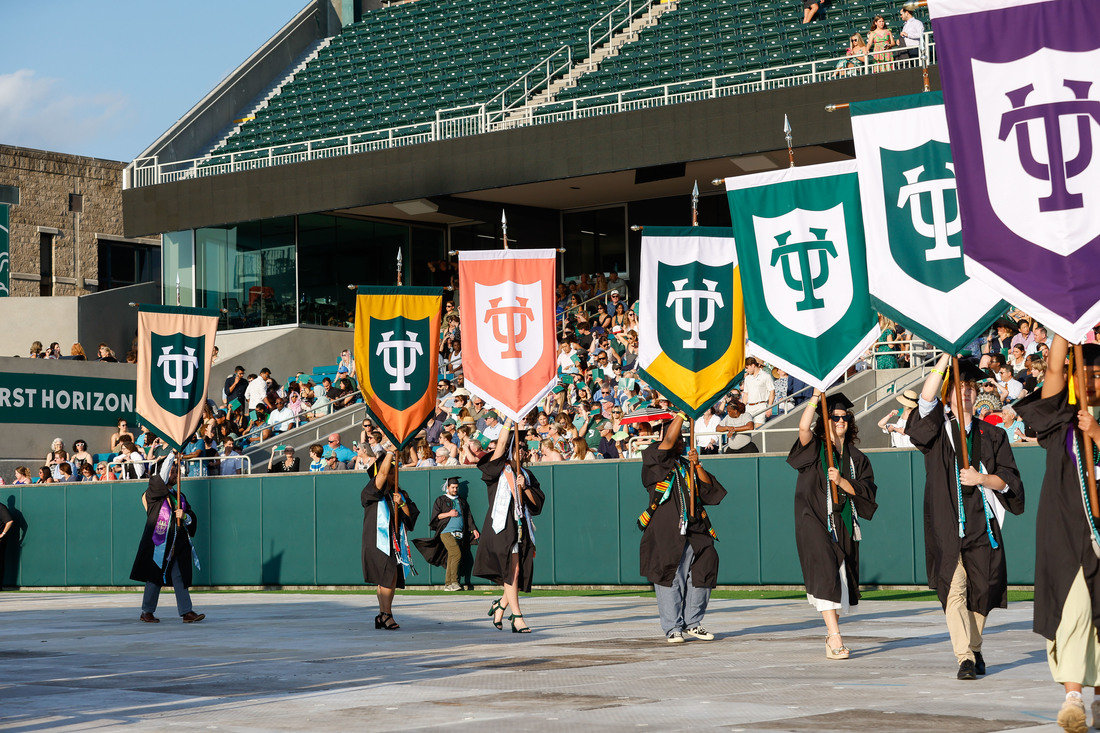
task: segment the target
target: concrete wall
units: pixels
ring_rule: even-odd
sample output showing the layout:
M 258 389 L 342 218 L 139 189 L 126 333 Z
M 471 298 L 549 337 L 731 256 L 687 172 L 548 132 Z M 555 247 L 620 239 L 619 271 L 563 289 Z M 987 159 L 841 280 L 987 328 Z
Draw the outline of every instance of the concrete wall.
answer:
M 61 344 L 63 354 L 69 354 L 71 345 L 78 340 L 78 298 L 74 296 L 56 296 L 47 298 L 0 298 L 0 322 L 4 323 L 3 336 L 0 340 L 0 356 L 28 356 L 33 341 L 41 341 L 45 349 L 53 340 Z
M 183 489 L 198 515 L 196 547 L 202 568 L 194 573 L 197 585 L 361 585 L 362 508 L 358 497 L 367 477 L 363 471 L 187 480 Z M 143 482 L 0 488 L 0 500 L 14 510 L 22 542 L 8 544 L 7 585 L 132 585 L 128 575 L 146 517 L 140 505 Z M 638 514 L 646 507 L 638 461 L 600 461 L 533 468 L 548 498 L 542 514 L 535 518 L 537 547 L 534 575 L 535 584 L 644 584 L 638 568 Z M 704 465 L 730 492 L 721 505 L 707 509 L 719 537 L 720 585 L 800 585 L 802 577 L 794 540 L 793 494 L 796 475 L 781 456 L 704 458 Z M 916 450 L 870 453 L 877 480 L 879 509 L 873 521 L 862 522 L 861 581 L 878 585 L 923 585 L 926 581 L 923 536 L 923 458 Z M 1033 583 L 1035 515 L 1046 457 L 1041 447 L 1025 447 L 1014 451 L 1026 486 L 1027 510 L 1023 516 L 1007 516 L 1004 527 L 1010 584 L 1027 585 Z M 487 511 L 486 493 L 477 469 L 402 469 L 399 481 L 422 512 L 411 538 L 430 536 L 427 516 L 446 476 L 460 475 L 476 522 L 480 525 Z M 414 548 L 412 557 L 420 575 L 406 579 L 409 585 L 443 584 L 444 569 L 428 566 Z
M 290 326 L 242 331 L 222 331 L 218 333 L 219 360 L 212 373 L 209 396 L 220 402 L 222 385 L 237 364 L 244 366 L 247 373 L 257 373 L 265 366 L 271 369 L 276 381 L 281 382 L 299 370 L 309 373 L 313 366 L 336 364 L 342 349 L 353 349 L 354 335 L 352 331 Z

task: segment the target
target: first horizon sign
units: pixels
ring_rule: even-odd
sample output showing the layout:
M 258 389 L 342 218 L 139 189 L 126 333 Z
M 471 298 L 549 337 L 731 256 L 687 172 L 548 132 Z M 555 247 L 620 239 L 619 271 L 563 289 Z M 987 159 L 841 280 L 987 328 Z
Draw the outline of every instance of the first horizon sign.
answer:
M 0 373 L 0 423 L 103 426 L 116 426 L 119 419 L 136 420 L 135 408 L 135 381 L 131 379 L 116 379 L 61 375 L 14 373 Z

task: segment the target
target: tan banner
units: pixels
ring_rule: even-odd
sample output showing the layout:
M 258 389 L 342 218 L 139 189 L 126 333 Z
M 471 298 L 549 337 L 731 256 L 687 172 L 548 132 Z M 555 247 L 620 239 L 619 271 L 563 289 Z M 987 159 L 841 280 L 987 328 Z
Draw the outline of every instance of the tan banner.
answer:
M 199 426 L 209 383 L 209 375 L 218 323 L 218 312 L 213 310 L 178 307 L 140 306 L 138 320 L 138 361 L 136 391 L 136 411 L 143 424 L 179 451 Z

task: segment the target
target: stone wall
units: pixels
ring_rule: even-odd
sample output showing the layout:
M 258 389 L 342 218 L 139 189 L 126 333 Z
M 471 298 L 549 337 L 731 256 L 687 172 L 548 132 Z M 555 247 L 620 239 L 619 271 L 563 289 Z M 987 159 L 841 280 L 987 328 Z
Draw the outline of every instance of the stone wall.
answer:
M 0 145 L 0 184 L 19 186 L 21 204 L 10 208 L 11 291 L 13 296 L 39 296 L 41 271 L 39 227 L 59 230 L 54 237 L 53 295 L 78 295 L 97 290 L 98 266 L 98 248 L 96 234 L 123 237 L 123 221 L 121 187 L 122 173 L 125 163 L 81 156 Z M 83 194 L 83 214 L 69 213 L 69 197 L 71 193 Z

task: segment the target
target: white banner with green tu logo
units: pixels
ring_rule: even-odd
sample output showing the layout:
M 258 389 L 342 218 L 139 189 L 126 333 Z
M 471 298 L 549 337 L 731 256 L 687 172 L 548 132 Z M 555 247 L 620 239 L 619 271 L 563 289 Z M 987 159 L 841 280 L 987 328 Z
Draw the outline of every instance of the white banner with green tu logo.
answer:
M 815 387 L 827 389 L 879 335 L 876 315 L 871 307 L 867 289 L 867 267 L 861 208 L 854 160 L 729 178 L 726 181 L 748 325 L 748 353 L 763 359 Z
M 869 287 L 873 306 L 939 348 L 955 353 L 962 349 L 1009 307 L 992 288 L 967 276 L 963 263 L 963 238 L 953 161 L 941 92 L 936 92 L 850 104 L 866 233 Z

